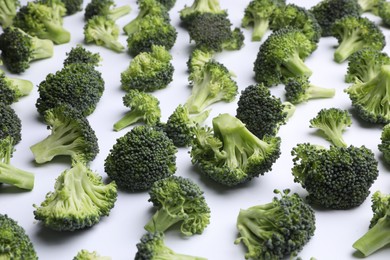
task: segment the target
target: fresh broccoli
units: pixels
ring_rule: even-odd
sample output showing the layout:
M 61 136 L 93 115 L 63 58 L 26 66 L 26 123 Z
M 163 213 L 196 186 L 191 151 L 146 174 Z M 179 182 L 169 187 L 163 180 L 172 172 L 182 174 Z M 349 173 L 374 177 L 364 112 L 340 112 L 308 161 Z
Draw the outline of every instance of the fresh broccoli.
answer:
M 35 0 L 35 3 L 37 3 L 45 5 L 53 9 L 53 10 L 56 14 L 54 15 L 57 17 L 62 17 L 66 16 L 66 9 L 65 4 L 61 1 L 63 0 Z
M 221 9 L 220 5 L 219 0 L 193 0 L 192 5 L 189 6 L 185 5 L 183 9 L 179 11 L 180 17 L 180 19 L 188 26 L 193 18 L 193 17 L 203 13 L 222 14 L 226 14 L 226 10 Z
M 347 147 L 342 147 L 332 146 L 328 149 L 317 145 L 306 143 L 296 145 L 292 150 L 293 164 L 292 173 L 294 177 L 294 182 L 300 183 L 305 190 L 309 193 L 306 199 L 309 204 L 315 205 L 329 209 L 349 209 L 361 205 L 370 193 L 369 189 L 378 176 L 378 164 L 372 151 L 364 146 L 358 147 L 351 146 Z
M 322 30 L 321 33 L 322 37 L 331 36 L 332 32 L 331 28 L 336 20 L 340 19 L 346 16 L 350 16 L 359 17 L 362 11 L 360 6 L 356 0 L 322 0 L 308 10 L 313 13 L 313 14 L 320 25 Z
M 386 2 L 386 0 L 357 0 L 358 3 L 361 9 L 361 12 L 369 12 L 377 16 L 380 9 L 382 3 Z
M 23 79 L 7 77 L 4 72 L 0 71 L 0 98 L 1 102 L 7 105 L 11 105 L 11 104 L 16 102 L 22 97 L 26 96 L 30 94 L 33 88 L 33 84 L 31 81 Z
M 66 15 L 72 15 L 76 13 L 81 11 L 83 9 L 83 5 L 84 1 L 82 0 L 61 0 L 65 5 L 66 11 Z
M 191 73 L 202 72 L 203 67 L 204 65 L 215 57 L 215 52 L 208 50 L 197 48 L 195 48 L 191 53 L 187 63 L 188 72 Z
M 315 85 L 310 82 L 308 76 L 302 76 L 300 77 L 293 77 L 288 79 L 285 84 L 285 92 L 286 100 L 290 101 L 291 103 L 296 104 L 302 103 L 312 99 L 325 98 L 330 98 L 334 97 L 335 93 L 335 88 L 328 88 L 320 87 Z
M 52 8 L 46 5 L 30 1 L 25 5 L 20 8 L 15 17 L 13 25 L 21 29 L 25 32 L 33 36 L 43 39 L 47 39 L 51 40 L 56 44 L 61 44 L 68 43 L 71 37 L 70 32 L 66 30 L 63 26 L 63 20 L 61 16 L 58 16 Z
M 89 64 L 93 66 L 99 66 L 101 61 L 102 61 L 102 58 L 99 53 L 94 53 L 84 48 L 81 44 L 77 44 L 74 48 L 73 46 L 70 51 L 66 53 L 66 57 L 63 63 L 64 66 L 75 63 L 80 63 Z
M 15 220 L 8 216 L 0 213 L 0 256 L 4 259 L 24 259 L 37 260 L 38 257 L 33 244 L 30 238 L 23 227 L 18 224 Z
M 345 88 L 345 92 L 348 93 L 350 100 L 351 98 L 352 105 L 357 111 L 358 115 L 364 120 L 371 123 L 390 123 L 390 95 L 389 97 L 390 89 L 390 65 L 384 65 L 380 67 L 380 71 L 375 77 L 370 80 L 366 82 L 357 82 L 346 89 Z
M 54 157 L 62 155 L 69 156 L 74 161 L 81 161 L 87 163 L 93 160 L 99 152 L 98 140 L 94 131 L 90 125 L 88 120 L 78 111 L 71 107 L 66 105 L 62 105 L 45 111 L 44 120 L 51 132 L 47 137 L 33 145 L 30 148 L 34 156 L 35 161 L 40 164 L 51 161 Z
M 283 191 L 275 190 L 273 191 L 281 197 L 274 197 L 272 202 L 254 206 L 247 209 L 241 209 L 237 218 L 236 225 L 240 236 L 235 240 L 235 244 L 242 242 L 246 246 L 248 251 L 245 255 L 245 259 L 283 259 L 288 256 L 292 257 L 303 248 L 314 234 L 316 227 L 315 211 L 303 201 L 303 200 L 297 193 L 291 194 L 289 189 Z
M 337 63 L 341 63 L 357 51 L 367 47 L 374 49 L 381 50 L 385 47 L 385 37 L 381 29 L 372 21 L 366 17 L 360 17 L 348 16 L 335 21 L 331 28 L 332 32 L 331 33 L 338 41 L 338 45 L 334 53 L 334 59 Z
M 119 40 L 119 27 L 114 20 L 110 19 L 105 16 L 95 16 L 87 20 L 83 29 L 84 31 L 84 41 L 88 44 L 95 44 L 101 46 L 119 53 L 125 50 L 125 48 Z
M 138 122 L 143 122 L 147 124 L 152 126 L 159 122 L 161 117 L 160 102 L 156 97 L 151 94 L 134 89 L 130 89 L 123 98 L 123 105 L 131 109 L 119 120 L 115 123 L 113 127 L 115 131 L 119 131 L 125 128 Z
M 108 216 L 116 201 L 117 197 L 117 187 L 114 181 L 108 184 L 103 183 L 102 177 L 88 168 L 88 166 L 81 162 L 75 162 L 70 169 L 64 170 L 56 180 L 53 191 L 48 193 L 43 201 L 39 206 L 34 204 L 34 213 L 35 219 L 41 221 L 46 226 L 54 230 L 61 231 L 72 231 L 90 227 L 98 223 L 103 216 Z
M 101 256 L 95 251 L 90 252 L 90 251 L 83 249 L 81 249 L 73 259 L 74 260 L 111 260 L 111 257 L 105 256 Z
M 388 27 L 390 26 L 390 2 L 386 1 L 383 1 L 382 3 L 381 1 L 378 10 L 378 15 L 381 19 L 382 20 L 382 24 Z
M 193 164 L 198 165 L 203 173 L 218 183 L 231 187 L 247 182 L 271 170 L 272 165 L 280 156 L 280 137 L 265 136 L 262 140 L 250 132 L 240 120 L 235 117 L 228 114 L 221 114 L 212 120 L 213 128 L 197 128 L 195 132 L 195 138 L 191 145 L 190 153 Z
M 150 126 L 144 125 L 140 125 L 133 128 L 123 136 L 117 139 L 105 160 L 104 168 L 108 176 L 117 183 L 118 187 L 124 190 L 131 191 L 139 191 L 148 190 L 155 181 L 171 176 L 176 172 L 176 157 L 177 149 L 172 140 L 168 138 L 164 132 L 157 130 Z
M 160 3 L 168 10 L 172 9 L 176 3 L 176 0 L 156 0 Z
M 386 162 L 390 164 L 390 124 L 388 124 L 384 126 L 381 133 L 381 141 L 379 145 L 378 146 L 379 151 L 381 152 L 385 161 Z
M 102 16 L 106 17 L 110 20 L 111 20 L 115 21 L 131 12 L 131 8 L 130 5 L 124 5 L 116 8 L 115 1 L 111 0 L 92 0 L 85 6 L 84 19 L 87 21 L 95 16 Z
M 17 10 L 20 6 L 20 1 L 18 0 L 4 0 L 0 5 L 0 25 L 4 28 L 8 27 L 8 26 L 12 25 L 14 17 L 16 16 Z
M 258 83 L 262 83 L 268 87 L 282 83 L 291 77 L 303 76 L 309 76 L 312 74 L 312 70 L 303 61 L 312 53 L 312 43 L 300 30 L 288 28 L 284 28 L 271 33 L 260 47 L 254 65 L 255 79 Z
M 5 102 L 0 102 L 0 140 L 5 138 L 8 136 L 12 137 L 14 145 L 18 144 L 21 140 L 21 129 L 22 125 L 21 121 L 19 117 L 11 106 L 4 103 Z
M 254 85 L 250 85 L 242 91 L 237 104 L 236 117 L 243 122 L 248 130 L 261 139 L 266 135 L 276 136 L 281 125 L 286 124 L 287 120 L 291 117 L 295 110 L 295 106 L 287 102 L 283 102 L 278 98 L 272 95 L 269 89 L 262 84 L 258 84 Z
M 174 68 L 171 62 L 172 56 L 164 46 L 152 45 L 151 47 L 151 51 L 147 52 L 141 52 L 132 59 L 129 66 L 121 74 L 121 85 L 124 90 L 129 91 L 132 89 L 136 89 L 142 91 L 150 92 L 166 88 L 173 79 Z
M 45 110 L 56 107 L 60 104 L 68 104 L 76 109 L 86 116 L 91 114 L 95 109 L 104 91 L 105 83 L 100 72 L 96 70 L 91 64 L 74 63 L 67 66 L 53 74 L 51 73 L 47 75 L 45 80 L 38 85 L 39 96 L 36 102 L 36 106 L 39 113 L 43 116 Z
M 178 176 L 171 176 L 154 182 L 149 191 L 149 201 L 152 202 L 156 210 L 152 217 L 144 227 L 148 232 L 164 232 L 176 224 L 180 224 L 180 232 L 187 237 L 196 234 L 201 234 L 210 222 L 210 210 L 204 196 L 204 193 L 196 183 L 189 179 Z
M 157 260 L 162 259 L 179 260 L 207 260 L 207 258 L 200 257 L 181 254 L 175 252 L 170 248 L 166 246 L 164 242 L 164 237 L 165 239 L 164 233 L 160 232 L 153 232 L 155 233 L 148 232 L 141 237 L 140 242 L 136 244 L 137 250 L 134 260 Z

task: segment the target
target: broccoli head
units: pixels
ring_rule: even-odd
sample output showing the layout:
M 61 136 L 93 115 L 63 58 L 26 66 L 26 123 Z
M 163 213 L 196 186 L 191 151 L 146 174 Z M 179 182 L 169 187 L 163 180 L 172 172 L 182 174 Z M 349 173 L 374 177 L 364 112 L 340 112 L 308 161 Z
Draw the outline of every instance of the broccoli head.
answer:
M 291 194 L 289 189 L 282 191 L 275 190 L 273 191 L 281 197 L 274 197 L 272 202 L 267 203 L 250 207 L 247 209 L 241 209 L 237 218 L 236 225 L 240 236 L 235 241 L 235 245 L 241 242 L 246 246 L 248 251 L 245 255 L 245 259 L 283 259 L 289 256 L 293 256 L 303 248 L 314 234 L 316 227 L 315 213 L 313 209 L 303 201 L 303 200 L 297 193 Z
M 63 0 L 36 0 L 35 3 L 37 3 L 45 5 L 53 9 L 53 10 L 56 14 L 54 15 L 57 17 L 62 17 L 66 15 L 66 9 L 65 4 L 61 1 Z
M 383 25 L 388 26 L 386 27 L 390 26 L 390 2 L 386 1 L 381 1 L 383 2 L 380 2 L 378 10 L 378 15 L 381 19 Z
M 111 0 L 92 0 L 85 6 L 84 19 L 87 21 L 95 16 L 103 16 L 110 20 L 116 21 L 118 19 L 130 13 L 131 9 L 130 5 L 125 5 L 117 7 L 115 4 L 115 1 Z
M 375 15 L 378 15 L 379 10 L 380 10 L 382 2 L 383 3 L 387 1 L 385 0 L 357 0 L 358 3 L 361 9 L 361 12 L 369 12 Z
M 226 13 L 226 10 L 221 9 L 220 5 L 219 0 L 193 0 L 193 4 L 189 6 L 185 5 L 183 9 L 179 11 L 180 15 L 180 19 L 186 24 L 189 25 L 194 16 L 196 16 L 199 14 L 208 13 L 217 14 Z
M 8 27 L 8 26 L 12 25 L 14 17 L 16 16 L 17 10 L 20 6 L 20 1 L 18 0 L 4 0 L 0 5 L 0 25 L 4 28 Z
M 66 15 L 72 15 L 82 10 L 83 9 L 83 5 L 84 1 L 82 0 L 60 0 L 64 3 L 66 10 Z
M 0 140 L 5 138 L 8 136 L 12 137 L 13 143 L 14 145 L 18 144 L 21 140 L 21 132 L 22 124 L 20 119 L 13 108 L 9 105 L 3 102 L 0 102 Z
M 160 3 L 168 10 L 172 9 L 176 3 L 176 0 L 156 0 Z
M 105 256 L 101 256 L 95 251 L 90 252 L 90 251 L 83 249 L 81 249 L 73 259 L 74 260 L 111 260 L 111 257 Z
M 0 100 L 7 105 L 9 105 L 16 102 L 22 97 L 26 96 L 30 94 L 33 88 L 33 84 L 31 81 L 23 79 L 7 77 L 4 73 L 0 71 Z
M 384 126 L 381 133 L 381 141 L 379 145 L 378 146 L 379 151 L 381 152 L 385 161 L 386 162 L 390 164 L 390 124 L 388 124 Z
M 75 63 L 80 63 L 89 64 L 93 66 L 99 66 L 101 61 L 102 61 L 102 58 L 99 53 L 93 53 L 84 48 L 81 44 L 77 44 L 74 48 L 73 46 L 70 51 L 66 53 L 66 57 L 63 63 L 64 66 Z
M 207 50 L 199 48 L 195 48 L 191 53 L 189 58 L 187 61 L 187 66 L 189 73 L 200 72 L 201 72 L 204 65 L 215 57 L 215 52 L 210 50 Z

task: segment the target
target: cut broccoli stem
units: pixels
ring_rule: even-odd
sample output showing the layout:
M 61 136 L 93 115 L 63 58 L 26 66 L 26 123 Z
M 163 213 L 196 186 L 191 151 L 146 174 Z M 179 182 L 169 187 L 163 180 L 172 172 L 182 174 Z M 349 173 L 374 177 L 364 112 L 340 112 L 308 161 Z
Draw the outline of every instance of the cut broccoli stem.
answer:
M 286 101 L 282 103 L 284 107 L 283 109 L 283 113 L 286 113 L 286 121 L 292 117 L 295 112 L 296 108 L 291 102 Z
M 286 75 L 297 76 L 311 76 L 312 74 L 312 70 L 306 65 L 297 52 L 296 53 L 284 62 L 283 64 L 287 70 L 286 73 L 287 71 Z
M 131 12 L 131 7 L 129 5 L 125 5 L 123 6 L 122 6 L 110 9 L 108 17 L 111 19 L 115 21 Z
M 163 208 L 160 208 L 153 216 L 144 227 L 146 231 L 153 232 L 163 232 L 175 224 L 182 221 L 184 217 L 184 213 L 182 218 L 181 218 L 176 215 L 172 216 L 168 211 Z M 186 232 L 182 233 L 186 235 Z M 192 235 L 191 233 L 187 235 Z
M 49 39 L 53 41 L 56 44 L 62 44 L 70 42 L 71 36 L 70 32 L 61 26 L 63 25 L 59 25 L 52 23 L 48 23 L 44 24 L 46 25 L 47 32 L 42 32 L 42 35 L 46 35 L 46 37 L 41 37 L 44 38 Z
M 17 187 L 20 188 L 28 190 L 32 190 L 34 186 L 34 175 L 31 173 L 17 168 L 9 164 L 4 163 L 0 163 L 0 183 L 3 183 L 12 185 Z
M 115 131 L 119 131 L 137 122 L 142 121 L 142 118 L 143 120 L 145 114 L 143 111 L 133 110 L 128 112 L 118 121 L 113 126 Z
M 32 37 L 32 41 L 33 51 L 31 57 L 32 60 L 35 60 L 49 58 L 53 56 L 53 41 L 52 41 L 48 39 L 41 39 L 34 37 Z
M 319 87 L 313 84 L 309 83 L 309 86 L 307 90 L 306 91 L 306 95 L 308 95 L 309 99 L 322 98 L 330 98 L 334 96 L 335 94 L 335 89 L 333 88 L 329 88 Z
M 252 36 L 252 41 L 261 41 L 262 38 L 269 28 L 269 19 L 255 19 L 253 27 Z
M 334 53 L 334 59 L 337 63 L 341 63 L 344 61 L 354 53 L 358 50 L 362 49 L 364 46 L 364 41 L 362 41 L 360 36 L 355 32 L 350 35 L 342 37 L 343 40 L 340 42 Z
M 30 94 L 34 86 L 32 82 L 28 80 L 15 78 L 11 78 L 7 77 L 7 80 L 11 82 L 11 85 L 16 87 L 15 90 L 22 96 L 26 96 Z

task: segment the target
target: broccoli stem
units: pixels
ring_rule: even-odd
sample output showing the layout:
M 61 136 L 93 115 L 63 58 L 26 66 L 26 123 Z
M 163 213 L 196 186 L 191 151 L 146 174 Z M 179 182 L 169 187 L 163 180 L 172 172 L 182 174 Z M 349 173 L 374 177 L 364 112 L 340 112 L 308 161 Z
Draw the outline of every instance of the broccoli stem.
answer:
M 335 89 L 333 88 L 327 88 L 319 87 L 313 84 L 309 83 L 309 86 L 306 91 L 306 95 L 307 95 L 309 99 L 322 98 L 330 98 L 334 96 L 335 94 Z
M 194 113 L 199 113 L 204 110 L 204 109 L 210 103 L 209 100 L 208 101 L 210 93 L 208 85 L 211 77 L 207 76 L 201 80 L 203 81 L 201 82 L 195 82 L 191 95 L 187 101 L 186 103 L 189 113 L 193 114 Z
M 38 37 L 52 40 L 55 44 L 62 44 L 67 43 L 70 41 L 71 35 L 69 31 L 62 27 L 62 25 L 56 24 L 52 22 L 46 22 L 45 24 L 47 32 L 43 32 L 40 34 L 44 37 Z
M 266 19 L 259 18 L 254 21 L 254 23 L 252 35 L 252 41 L 261 41 L 262 38 L 269 28 L 269 21 L 270 20 Z
M 170 227 L 184 219 L 178 215 L 173 215 L 169 212 L 163 208 L 159 208 L 153 216 L 144 227 L 146 231 L 153 232 L 163 232 L 167 230 Z
M 112 8 L 109 12 L 109 13 L 108 17 L 113 20 L 115 21 L 131 12 L 131 7 L 129 5 L 119 6 L 121 7 Z
M 11 78 L 7 77 L 7 80 L 11 82 L 11 86 L 14 86 L 16 91 L 22 96 L 26 96 L 30 94 L 33 88 L 33 84 L 32 82 L 28 80 L 15 78 Z
M 137 111 L 130 111 L 126 113 L 124 117 L 123 117 L 118 121 L 114 124 L 114 129 L 115 131 L 119 131 L 125 128 L 126 127 L 131 125 L 142 120 L 144 113 Z
M 287 71 L 285 71 L 288 77 L 289 76 L 295 77 L 298 76 L 310 76 L 312 75 L 312 71 L 304 62 L 300 57 L 298 52 L 295 52 L 289 59 L 285 60 L 283 64 Z
M 0 163 L 0 183 L 4 183 L 8 184 L 24 189 L 28 190 L 32 190 L 34 186 L 34 180 L 35 178 L 33 174 L 29 172 L 19 169 L 9 164 L 5 163 Z
M 291 102 L 286 101 L 284 102 L 283 103 L 283 113 L 287 114 L 286 115 L 286 121 L 292 117 L 295 112 L 296 108 Z
M 336 49 L 334 53 L 334 59 L 337 63 L 341 63 L 343 62 L 351 55 L 364 47 L 364 43 L 357 32 L 356 33 L 355 31 L 350 34 L 344 36 Z
M 31 57 L 33 58 L 30 60 L 35 60 L 49 58 L 53 56 L 53 41 L 52 41 L 48 39 L 40 39 L 36 37 L 33 37 L 32 40 L 33 51 Z

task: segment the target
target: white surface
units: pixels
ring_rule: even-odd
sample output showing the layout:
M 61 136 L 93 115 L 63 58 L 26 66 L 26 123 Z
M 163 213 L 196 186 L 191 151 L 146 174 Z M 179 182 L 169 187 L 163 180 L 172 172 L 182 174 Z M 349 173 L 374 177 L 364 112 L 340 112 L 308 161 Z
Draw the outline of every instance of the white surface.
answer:
M 274 165 L 273 170 L 245 185 L 231 189 L 223 188 L 202 176 L 191 164 L 187 148 L 179 149 L 177 160 L 177 175 L 191 178 L 202 187 L 211 210 L 211 222 L 202 235 L 182 238 L 177 230 L 169 230 L 166 234 L 166 244 L 177 252 L 206 257 L 212 260 L 227 260 L 244 259 L 246 248 L 242 245 L 233 245 L 237 234 L 235 223 L 240 208 L 246 208 L 255 205 L 269 202 L 274 195 L 272 191 L 276 188 L 280 189 L 289 188 L 303 196 L 307 192 L 293 181 L 291 173 L 292 162 L 290 152 L 297 143 L 307 142 L 328 145 L 328 142 L 318 135 L 315 130 L 308 127 L 310 121 L 322 107 L 337 107 L 350 110 L 351 104 L 349 98 L 343 91 L 348 85 L 343 81 L 347 65 L 333 62 L 333 53 L 336 41 L 333 37 L 321 38 L 318 49 L 307 59 L 306 63 L 313 71 L 311 82 L 320 86 L 336 88 L 336 96 L 331 99 L 314 100 L 298 105 L 295 114 L 286 125 L 281 127 L 279 134 L 282 139 L 282 155 Z M 100 223 L 89 229 L 73 232 L 53 232 L 34 220 L 32 204 L 41 204 L 47 192 L 52 191 L 56 177 L 69 166 L 69 161 L 57 159 L 43 165 L 34 164 L 30 146 L 41 140 L 50 133 L 39 119 L 35 104 L 38 95 L 36 87 L 32 94 L 13 105 L 23 124 L 22 141 L 17 146 L 12 163 L 18 167 L 35 173 L 36 181 L 34 190 L 30 192 L 23 192 L 11 187 L 0 187 L 0 213 L 7 214 L 19 222 L 26 230 L 33 242 L 40 259 L 54 259 L 61 260 L 72 259 L 80 249 L 94 250 L 118 260 L 134 258 L 136 250 L 136 244 L 144 233 L 143 227 L 154 211 L 148 200 L 148 192 L 133 193 L 119 192 L 117 202 L 109 217 L 104 217 Z M 371 216 L 369 197 L 360 207 L 349 210 L 316 210 L 317 228 L 314 236 L 299 254 L 304 259 L 314 257 L 320 260 L 336 259 L 341 260 L 356 259 L 355 251 L 352 247 L 353 242 L 366 232 Z M 99 139 L 100 153 L 90 166 L 105 178 L 104 160 L 117 138 L 125 134 L 128 129 L 117 132 L 112 131 L 112 126 L 127 110 L 122 104 L 122 97 L 125 93 L 120 89 L 120 74 L 129 64 L 131 57 L 126 53 L 119 54 L 101 47 L 91 45 L 85 47 L 94 52 L 99 52 L 104 59 L 100 68 L 107 86 L 95 112 L 88 117 Z M 191 46 L 187 32 L 180 27 L 178 13 L 185 5 L 191 5 L 192 0 L 177 0 L 177 4 L 171 11 L 172 23 L 177 26 L 178 34 L 177 42 L 171 51 L 175 68 L 174 80 L 167 89 L 155 92 L 161 103 L 164 122 L 178 104 L 185 102 L 190 93 L 186 63 Z M 29 79 L 37 86 L 47 75 L 60 69 L 66 53 L 75 45 L 83 42 L 83 11 L 64 19 L 64 26 L 73 33 L 70 43 L 55 47 L 54 58 L 34 62 L 26 72 L 20 75 L 8 75 Z M 371 188 L 372 192 L 379 189 L 385 193 L 390 192 L 390 178 L 389 169 L 380 158 L 377 145 L 380 141 L 381 126 L 369 125 L 353 115 L 353 126 L 346 130 L 344 136 L 347 143 L 357 146 L 364 145 L 373 150 L 379 161 L 379 178 Z M 253 65 L 260 43 L 250 41 L 251 30 L 244 29 L 246 38 L 244 47 L 241 51 L 223 52 L 215 58 L 236 73 L 240 91 L 254 82 Z M 228 10 L 230 18 L 234 26 L 240 26 L 243 11 L 249 0 L 241 1 L 221 0 L 221 6 Z M 212 106 L 212 113 L 207 123 L 211 123 L 211 118 L 221 113 L 227 112 L 235 115 L 236 102 L 231 103 L 220 103 Z M 116 21 L 121 27 L 137 15 L 138 9 L 135 0 L 117 0 L 117 5 L 131 4 L 132 13 Z M 388 248 L 372 255 L 369 259 L 389 259 L 390 252 Z M 278 86 L 271 89 L 272 93 L 284 99 L 284 86 Z M 295 3 L 308 8 L 319 1 L 291 1 L 287 3 Z M 121 35 L 120 41 L 126 45 L 126 35 Z M 389 30 L 382 27 L 388 41 Z M 379 19 L 373 16 L 369 16 L 379 24 Z

